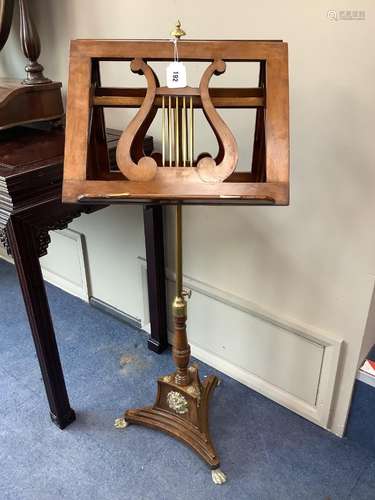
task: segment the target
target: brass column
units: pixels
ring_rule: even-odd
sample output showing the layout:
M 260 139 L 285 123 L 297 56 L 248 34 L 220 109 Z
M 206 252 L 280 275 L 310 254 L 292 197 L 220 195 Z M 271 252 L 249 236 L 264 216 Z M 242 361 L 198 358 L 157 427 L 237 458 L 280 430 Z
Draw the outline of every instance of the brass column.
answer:
M 190 356 L 190 347 L 187 340 L 186 326 L 187 312 L 187 305 L 184 297 L 185 295 L 183 288 L 182 253 L 182 207 L 180 202 L 176 207 L 176 295 L 173 304 L 173 310 L 175 333 L 173 343 L 173 356 L 176 366 L 176 373 L 175 378 L 176 384 L 183 386 L 188 385 L 190 382 L 188 367 Z

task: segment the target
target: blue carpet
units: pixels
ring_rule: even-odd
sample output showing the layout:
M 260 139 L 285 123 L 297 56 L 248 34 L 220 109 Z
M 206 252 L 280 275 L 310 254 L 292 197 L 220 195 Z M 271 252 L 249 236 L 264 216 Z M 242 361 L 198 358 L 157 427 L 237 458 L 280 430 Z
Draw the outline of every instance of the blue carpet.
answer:
M 360 380 L 356 380 L 353 393 L 351 408 L 346 431 L 346 436 L 348 440 L 353 441 L 373 452 L 375 451 L 375 421 L 374 417 L 375 413 L 375 387 L 372 386 Z M 367 359 L 375 361 L 375 346 L 373 346 L 367 356 Z
M 192 451 L 164 434 L 137 426 L 131 426 L 125 430 L 113 429 L 113 420 L 129 407 L 150 404 L 155 396 L 155 378 L 172 370 L 171 353 L 157 355 L 147 350 L 145 336 L 130 327 L 51 286 L 47 287 L 71 403 L 77 413 L 77 421 L 62 432 L 49 421 L 47 403 L 14 267 L 0 260 L 0 464 L 0 500 L 81 500 L 134 499 L 138 500 L 213 499 L 338 499 L 375 500 L 375 457 L 357 445 L 336 437 L 227 377 L 221 376 L 223 383 L 213 395 L 211 410 L 212 432 L 228 481 L 224 486 L 215 486 L 211 481 L 208 469 Z M 203 374 L 214 371 L 199 363 Z
M 375 451 L 375 388 L 359 380 L 356 380 L 353 393 L 352 404 L 347 426 L 346 435 L 347 439 L 357 443 L 363 447 L 367 448 L 371 451 Z

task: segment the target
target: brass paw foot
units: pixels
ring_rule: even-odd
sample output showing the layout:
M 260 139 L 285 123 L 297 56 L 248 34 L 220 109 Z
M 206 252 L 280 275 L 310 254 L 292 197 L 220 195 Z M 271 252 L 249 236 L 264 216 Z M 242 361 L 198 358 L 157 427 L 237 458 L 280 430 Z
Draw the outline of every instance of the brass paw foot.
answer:
M 115 419 L 114 426 L 114 427 L 118 429 L 122 429 L 126 428 L 129 424 L 128 423 L 125 419 L 126 418 L 123 417 Z
M 227 480 L 227 477 L 225 473 L 219 468 L 218 468 L 211 471 L 212 477 L 213 482 L 218 485 L 224 484 Z

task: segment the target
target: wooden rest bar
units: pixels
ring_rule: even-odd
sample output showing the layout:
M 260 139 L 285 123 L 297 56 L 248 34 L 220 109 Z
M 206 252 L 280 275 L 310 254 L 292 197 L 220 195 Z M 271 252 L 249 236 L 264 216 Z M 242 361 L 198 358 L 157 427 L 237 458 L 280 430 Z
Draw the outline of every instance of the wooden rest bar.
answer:
M 265 106 L 265 93 L 263 88 L 210 88 L 210 94 L 213 105 L 217 108 L 257 108 Z M 145 88 L 122 88 L 100 87 L 94 90 L 92 105 L 104 107 L 138 108 L 142 105 L 147 89 Z M 160 108 L 162 107 L 162 95 L 181 95 L 181 89 L 160 88 L 155 99 L 154 106 Z M 202 104 L 198 89 L 191 89 L 189 95 L 193 95 L 193 104 L 195 108 L 202 109 Z

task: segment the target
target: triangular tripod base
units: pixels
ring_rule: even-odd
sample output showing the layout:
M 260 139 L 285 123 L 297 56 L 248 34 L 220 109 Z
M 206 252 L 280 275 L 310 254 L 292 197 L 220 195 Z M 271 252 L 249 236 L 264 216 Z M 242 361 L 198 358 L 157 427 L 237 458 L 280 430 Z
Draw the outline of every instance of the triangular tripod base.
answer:
M 219 468 L 220 462 L 211 440 L 208 427 L 208 407 L 210 395 L 218 383 L 218 377 L 209 375 L 202 383 L 196 366 L 189 366 L 190 356 L 190 347 L 187 340 L 186 328 L 187 308 L 185 297 L 190 295 L 182 286 L 182 228 L 181 205 L 178 203 L 176 213 L 176 295 L 173 305 L 173 311 L 175 332 L 172 351 L 176 369 L 175 373 L 158 378 L 158 390 L 156 400 L 153 406 L 125 411 L 124 417 L 116 420 L 114 425 L 118 428 L 126 427 L 129 423 L 142 425 L 168 433 L 193 449 L 212 469 L 212 479 L 215 484 L 223 484 L 226 480 L 226 476 Z
M 127 423 L 142 425 L 165 432 L 181 441 L 190 447 L 213 469 L 219 468 L 220 461 L 211 441 L 208 428 L 208 405 L 210 396 L 218 382 L 217 376 L 208 376 L 202 384 L 199 378 L 198 369 L 192 365 L 189 369 L 190 383 L 184 387 L 175 383 L 175 374 L 168 375 L 158 379 L 158 392 L 156 400 L 153 406 L 129 410 L 125 412 L 124 418 Z

